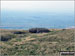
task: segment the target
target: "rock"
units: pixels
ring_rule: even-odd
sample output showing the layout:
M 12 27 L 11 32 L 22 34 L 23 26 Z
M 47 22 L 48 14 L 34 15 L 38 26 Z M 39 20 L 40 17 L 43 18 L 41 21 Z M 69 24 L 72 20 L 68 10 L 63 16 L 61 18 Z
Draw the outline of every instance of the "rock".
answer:
M 33 33 L 46 33 L 51 31 L 45 28 L 32 28 L 28 30 L 30 31 L 28 32 Z

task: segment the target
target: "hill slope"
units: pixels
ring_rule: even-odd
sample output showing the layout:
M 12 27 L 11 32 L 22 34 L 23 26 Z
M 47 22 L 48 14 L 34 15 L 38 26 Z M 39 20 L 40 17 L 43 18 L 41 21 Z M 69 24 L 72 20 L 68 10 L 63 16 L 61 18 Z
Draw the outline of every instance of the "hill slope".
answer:
M 30 55 L 54 55 L 58 56 L 59 51 L 74 51 L 74 42 L 75 44 L 74 38 L 75 32 L 74 34 L 75 29 L 68 29 L 62 30 L 64 29 L 57 29 L 59 30 L 55 29 L 49 29 L 52 31 L 48 33 L 36 33 L 38 34 L 34 33 L 29 33 L 28 31 L 22 30 L 8 30 L 0 29 L 1 38 L 4 37 L 4 38 L 8 38 L 9 36 L 10 39 L 6 41 L 0 41 L 0 50 L 2 55 L 27 55 L 25 56 Z M 15 34 L 12 32 L 16 32 L 17 31 L 26 32 L 23 34 Z

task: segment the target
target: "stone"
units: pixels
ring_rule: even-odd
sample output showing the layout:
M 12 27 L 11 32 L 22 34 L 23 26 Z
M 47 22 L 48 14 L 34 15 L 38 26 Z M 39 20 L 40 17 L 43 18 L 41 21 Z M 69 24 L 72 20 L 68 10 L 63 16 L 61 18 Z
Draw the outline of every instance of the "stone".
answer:
M 45 28 L 32 28 L 28 30 L 30 31 L 28 32 L 33 33 L 46 33 L 51 31 Z

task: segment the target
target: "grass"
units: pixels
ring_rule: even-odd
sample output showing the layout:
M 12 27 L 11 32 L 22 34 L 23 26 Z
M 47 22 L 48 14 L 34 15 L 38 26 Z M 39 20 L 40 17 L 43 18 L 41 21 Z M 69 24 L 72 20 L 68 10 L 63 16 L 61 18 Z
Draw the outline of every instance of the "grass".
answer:
M 26 55 L 50 55 L 54 56 L 54 55 L 58 56 L 59 51 L 74 51 L 74 46 L 75 48 L 74 43 L 75 43 L 74 38 L 74 31 L 75 29 L 68 29 L 64 30 L 60 29 L 61 30 L 57 30 L 53 29 L 55 30 L 52 29 L 52 31 L 48 33 L 36 33 L 38 34 L 32 33 L 27 32 L 29 31 L 21 30 L 16 30 L 17 31 L 21 31 L 22 33 L 22 31 L 26 33 L 24 34 L 15 34 L 13 33 L 15 30 L 0 30 L 1 37 L 2 36 L 4 36 L 4 38 L 8 38 L 8 36 L 12 38 L 6 41 L 0 41 L 0 47 L 1 55 L 22 55 L 20 56 L 24 55 L 28 56 Z

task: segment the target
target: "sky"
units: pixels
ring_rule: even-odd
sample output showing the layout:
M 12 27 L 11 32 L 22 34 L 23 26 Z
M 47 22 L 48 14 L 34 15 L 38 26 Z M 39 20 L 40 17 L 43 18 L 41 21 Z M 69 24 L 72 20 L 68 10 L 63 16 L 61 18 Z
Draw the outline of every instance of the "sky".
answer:
M 27 27 L 33 26 L 34 23 L 34 27 L 36 25 L 40 25 L 38 24 L 45 26 L 44 23 L 45 21 L 48 25 L 49 28 L 49 25 L 55 25 L 53 24 L 57 25 L 55 24 L 60 25 L 64 25 L 62 24 L 67 25 L 73 25 L 74 23 L 74 1 L 1 1 L 1 9 L 2 13 L 1 11 L 2 15 L 1 13 L 2 18 L 3 22 L 2 20 L 4 26 L 5 25 L 13 25 L 13 21 L 15 25 L 19 24 L 17 25 L 22 25 L 27 24 Z M 42 12 L 48 12 L 46 13 L 40 13 Z M 21 19 L 22 20 L 17 20 L 17 19 Z M 28 24 L 29 22 L 30 24 L 31 25 Z M 21 12 L 16 12 L 19 11 Z M 46 20 L 47 19 L 49 20 Z M 39 23 L 36 23 L 37 22 Z
M 73 12 L 74 10 L 74 1 L 1 1 L 1 10 L 11 10 L 15 11 L 13 10 L 18 11 L 56 11 L 59 12 L 57 11 L 66 12 Z

